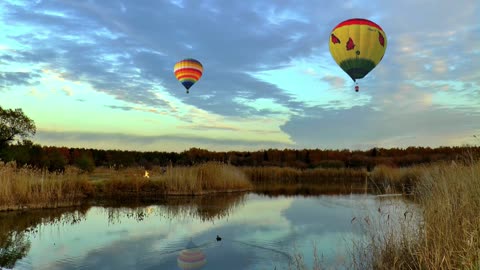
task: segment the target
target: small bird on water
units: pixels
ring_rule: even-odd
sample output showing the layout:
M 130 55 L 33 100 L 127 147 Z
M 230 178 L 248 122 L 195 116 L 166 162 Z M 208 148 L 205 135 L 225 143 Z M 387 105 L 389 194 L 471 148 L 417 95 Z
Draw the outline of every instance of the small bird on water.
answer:
M 216 238 L 217 241 L 221 241 L 222 239 L 218 234 Z
M 145 178 L 149 178 L 149 175 L 148 171 L 145 171 L 144 179 Z

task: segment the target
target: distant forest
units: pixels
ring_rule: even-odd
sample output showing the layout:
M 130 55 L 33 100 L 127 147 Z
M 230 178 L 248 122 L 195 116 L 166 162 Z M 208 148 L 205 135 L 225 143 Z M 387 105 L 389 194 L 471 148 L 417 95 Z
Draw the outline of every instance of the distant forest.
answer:
M 402 167 L 439 161 L 464 160 L 469 157 L 476 156 L 480 153 L 480 146 L 446 147 L 431 148 L 427 147 L 389 148 L 374 148 L 367 151 L 335 150 L 307 149 L 300 150 L 290 149 L 279 150 L 273 149 L 254 151 L 241 151 L 215 152 L 197 148 L 193 148 L 179 153 L 173 152 L 147 152 L 75 148 L 42 146 L 27 140 L 22 143 L 3 146 L 0 150 L 0 159 L 5 162 L 16 161 L 17 166 L 30 165 L 39 168 L 47 168 L 51 171 L 64 170 L 66 165 L 73 165 L 90 172 L 96 167 L 101 166 L 118 168 L 136 166 L 142 166 L 148 169 L 154 166 L 177 166 L 182 165 L 187 166 L 209 161 L 215 161 L 227 163 L 237 166 L 271 166 L 303 168 L 366 168 L 370 170 L 377 165 L 382 164 L 393 167 Z
M 254 151 L 241 151 L 215 152 L 197 148 L 192 148 L 181 153 L 171 152 L 147 152 L 75 148 L 44 146 L 38 145 L 27 139 L 36 134 L 36 127 L 34 121 L 24 114 L 22 108 L 12 109 L 3 109 L 0 105 L 0 161 L 7 162 L 15 160 L 18 168 L 26 165 L 53 171 L 64 171 L 67 165 L 73 165 L 85 171 L 92 171 L 99 166 L 108 167 L 118 169 L 123 167 L 142 166 L 148 169 L 154 166 L 187 166 L 210 161 L 224 162 L 236 166 L 267 166 L 290 167 L 303 169 L 310 168 L 366 168 L 370 170 L 377 165 L 382 164 L 393 167 L 402 167 L 431 162 L 455 160 L 462 161 L 469 157 L 476 157 L 480 152 L 480 146 L 444 147 L 433 148 L 427 147 L 409 147 L 405 149 L 395 148 L 388 149 L 374 148 L 366 151 L 306 149 L 301 150 L 289 149 L 279 150 L 273 149 Z M 14 143 L 16 138 L 23 138 L 22 142 Z

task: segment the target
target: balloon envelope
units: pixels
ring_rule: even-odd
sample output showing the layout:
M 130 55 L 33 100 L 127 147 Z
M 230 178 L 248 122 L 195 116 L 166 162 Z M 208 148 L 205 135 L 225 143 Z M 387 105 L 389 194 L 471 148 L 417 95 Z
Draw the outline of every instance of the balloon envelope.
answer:
M 203 73 L 203 66 L 199 61 L 194 59 L 188 58 L 189 59 L 184 59 L 176 63 L 174 67 L 174 72 L 175 76 L 183 85 L 187 90 L 197 82 L 201 77 Z
M 386 35 L 382 28 L 377 24 L 367 19 L 354 18 L 339 23 L 332 31 L 330 35 L 329 48 L 332 56 L 338 65 L 355 81 L 364 77 L 380 62 L 384 55 L 387 45 L 387 40 Z

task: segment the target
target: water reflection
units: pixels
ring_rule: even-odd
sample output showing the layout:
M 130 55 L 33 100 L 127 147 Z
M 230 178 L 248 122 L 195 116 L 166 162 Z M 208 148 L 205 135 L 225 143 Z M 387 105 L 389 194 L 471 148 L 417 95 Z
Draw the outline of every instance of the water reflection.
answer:
M 109 225 L 123 222 L 127 219 L 132 219 L 138 222 L 142 222 L 145 219 L 152 216 L 160 217 L 168 220 L 179 219 L 198 219 L 205 222 L 224 218 L 228 216 L 234 208 L 240 206 L 244 202 L 245 194 L 239 194 L 193 197 L 186 196 L 172 197 L 167 200 L 156 202 L 160 205 L 153 206 L 148 204 L 148 201 L 141 201 L 131 205 L 125 206 L 121 206 L 114 204 L 105 204 L 103 208 L 96 208 L 106 214 Z M 72 226 L 86 220 L 87 213 L 93 208 L 86 206 L 84 207 L 8 212 L 0 212 L 0 267 L 11 268 L 15 265 L 17 261 L 23 258 L 29 253 L 31 245 L 30 238 L 34 238 L 42 228 L 54 227 L 58 228 Z M 106 233 L 110 235 L 117 234 L 121 234 L 122 231 L 115 232 L 111 231 Z M 57 245 L 53 240 L 50 244 L 57 247 Z M 60 250 L 64 247 L 59 245 L 57 249 Z
M 305 183 L 287 184 L 289 185 L 272 183 L 264 184 L 256 184 L 255 189 L 256 193 L 266 195 L 270 197 L 283 196 L 287 195 L 294 196 L 301 195 L 301 196 L 324 195 L 338 195 L 359 194 L 366 194 L 367 192 L 372 193 L 373 189 L 365 185 L 365 183 L 354 183 L 347 181 L 344 182 L 340 181 L 337 183 L 330 183 L 327 185 L 321 185 L 310 183 Z
M 0 213 L 1 247 L 1 266 L 19 269 L 216 269 L 286 269 L 295 262 L 297 253 L 302 254 L 306 265 L 311 266 L 315 258 L 313 251 L 314 245 L 327 265 L 348 261 L 348 242 L 361 234 L 362 223 L 351 221 L 354 216 L 360 221 L 368 216 L 372 218 L 388 213 L 393 215 L 389 209 L 403 203 L 401 198 L 389 204 L 371 195 L 316 196 L 309 197 L 289 196 L 270 197 L 252 194 L 231 194 L 219 196 L 199 197 L 178 197 L 154 205 L 144 201 L 130 206 L 107 205 L 70 209 Z M 380 207 L 382 214 L 378 213 Z
M 25 257 L 28 253 L 30 251 L 31 243 L 29 238 L 38 232 L 38 227 L 56 224 L 67 224 L 72 225 L 80 221 L 85 218 L 85 214 L 88 208 L 79 208 L 74 210 L 66 208 L 65 209 L 47 210 L 22 211 L 8 212 L 0 212 L 0 267 L 9 268 L 13 268 L 17 261 Z
M 0 246 L 3 248 L 0 248 L 0 267 L 13 268 L 17 260 L 21 259 L 26 256 L 30 248 L 30 242 L 26 238 L 25 234 L 22 232 L 10 232 L 6 234 L 8 235 L 4 235 L 0 241 Z
M 110 204 L 104 205 L 106 213 L 108 217 L 109 223 L 113 224 L 121 221 L 124 217 L 142 221 L 149 216 L 156 216 L 171 220 L 174 218 L 181 219 L 198 219 L 202 221 L 214 221 L 218 219 L 227 218 L 234 209 L 244 204 L 246 193 L 237 193 L 233 194 L 224 194 L 200 196 L 181 196 L 171 197 L 167 199 L 157 200 L 153 206 L 147 202 L 142 202 L 132 205 L 120 205 Z
M 206 257 L 203 251 L 198 246 L 194 244 L 192 240 L 190 240 L 185 248 L 181 251 L 180 252 L 177 259 L 178 266 L 182 269 L 186 270 L 189 269 L 199 269 L 203 267 L 207 262 Z

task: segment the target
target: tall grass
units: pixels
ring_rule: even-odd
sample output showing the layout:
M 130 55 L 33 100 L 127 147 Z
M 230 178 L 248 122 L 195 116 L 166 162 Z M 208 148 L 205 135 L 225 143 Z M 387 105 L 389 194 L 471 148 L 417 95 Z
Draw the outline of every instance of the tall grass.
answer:
M 104 179 L 96 182 L 97 190 L 103 195 L 109 197 L 121 197 L 125 195 L 137 194 L 150 196 L 204 194 L 219 191 L 225 192 L 232 191 L 243 191 L 250 190 L 252 186 L 246 175 L 240 170 L 233 166 L 216 162 L 210 162 L 190 167 L 168 167 L 164 173 L 161 168 L 156 168 L 149 172 L 150 178 L 144 178 L 144 168 L 129 168 L 119 171 L 112 171 L 108 174 L 103 173 Z
M 331 194 L 345 194 L 353 192 L 365 192 L 366 188 L 367 173 L 366 170 L 348 169 L 343 168 L 337 169 L 328 168 L 306 169 L 299 169 L 287 167 L 241 167 L 253 184 L 255 192 L 267 195 L 308 195 Z
M 356 182 L 360 183 L 364 181 L 367 174 L 366 170 L 350 169 L 343 168 L 337 169 L 327 168 L 305 169 L 300 169 L 285 167 L 243 167 L 242 169 L 252 181 L 254 183 L 264 183 L 273 182 L 279 184 L 311 183 L 318 184 L 330 184 L 347 182 L 351 183 Z
M 405 212 L 404 221 L 394 226 L 387 222 L 379 223 L 380 227 L 368 226 L 366 242 L 357 242 L 354 254 L 354 268 L 359 269 L 480 269 L 480 162 L 470 164 L 454 165 L 441 164 L 428 167 L 417 167 L 415 174 L 419 177 L 414 190 L 414 201 L 417 202 L 420 210 L 413 219 Z M 383 232 L 380 236 L 379 231 Z
M 333 195 L 350 194 L 362 194 L 368 192 L 366 188 L 364 183 L 344 183 L 322 184 L 313 184 L 309 183 L 299 184 L 286 184 L 264 183 L 255 183 L 254 193 L 261 194 L 271 197 L 292 195 L 295 196 L 299 195 L 302 196 Z
M 416 185 L 421 179 L 420 179 L 424 170 L 424 166 L 415 166 L 400 168 L 394 168 L 384 165 L 378 165 L 369 175 L 369 184 L 373 186 L 373 191 L 380 193 L 387 193 L 396 192 L 411 193 Z
M 170 167 L 165 171 L 158 167 L 149 172 L 151 178 L 144 178 L 145 169 L 141 168 L 129 168 L 118 170 L 103 168 L 90 175 L 81 172 L 73 167 L 68 167 L 64 173 L 41 170 L 30 167 L 17 168 L 15 162 L 6 164 L 0 162 L 0 211 L 5 210 L 31 208 L 47 208 L 76 205 L 81 203 L 86 198 L 100 199 L 105 198 L 122 200 L 141 197 L 161 197 L 167 195 L 203 194 L 217 192 L 226 192 L 250 190 L 252 186 L 245 173 L 236 167 L 221 163 L 211 162 L 191 167 Z
M 71 169 L 65 171 L 65 173 L 50 173 L 44 170 L 39 170 L 29 167 L 17 168 L 15 163 L 0 163 L 0 210 L 28 208 L 56 207 L 66 205 L 73 205 L 78 203 L 88 192 L 90 184 L 85 176 L 79 174 Z

